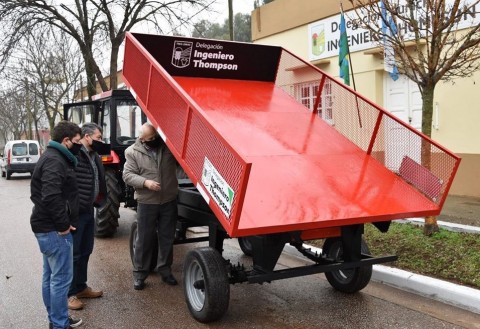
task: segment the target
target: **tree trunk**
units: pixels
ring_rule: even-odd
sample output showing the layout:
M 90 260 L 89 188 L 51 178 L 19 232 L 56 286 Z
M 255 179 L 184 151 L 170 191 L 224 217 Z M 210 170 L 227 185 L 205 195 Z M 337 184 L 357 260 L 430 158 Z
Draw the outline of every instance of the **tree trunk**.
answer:
M 118 85 L 117 73 L 118 69 L 118 62 L 117 64 L 118 59 L 119 47 L 120 49 L 121 42 L 119 43 L 116 39 L 112 44 L 111 56 L 110 63 L 110 87 L 109 85 L 110 90 L 117 89 Z
M 234 39 L 233 22 L 233 0 L 229 0 L 228 2 L 229 10 L 229 28 L 230 40 L 233 41 Z
M 429 137 L 431 137 L 432 127 L 433 109 L 433 105 L 435 84 L 429 84 L 423 88 L 422 93 L 422 132 Z M 427 140 L 422 140 L 421 151 L 421 157 L 422 165 L 426 168 L 430 170 L 431 166 L 431 145 Z M 436 216 L 429 216 L 425 217 L 424 232 L 425 235 L 430 236 L 434 233 L 439 231 L 439 229 Z

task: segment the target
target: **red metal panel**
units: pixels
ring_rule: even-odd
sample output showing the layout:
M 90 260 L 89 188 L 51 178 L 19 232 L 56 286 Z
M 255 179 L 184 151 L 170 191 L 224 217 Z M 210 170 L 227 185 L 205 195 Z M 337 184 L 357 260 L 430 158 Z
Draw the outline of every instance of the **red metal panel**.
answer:
M 217 72 L 214 79 L 191 67 L 189 73 L 172 77 L 132 35 L 127 35 L 125 80 L 137 93 L 137 99 L 149 117 L 163 132 L 169 146 L 190 177 L 198 187 L 221 223 L 231 237 L 291 231 L 314 230 L 308 237 L 335 231 L 339 226 L 438 214 L 445 199 L 460 161 L 458 157 L 344 85 L 284 49 L 280 55 L 275 83 L 260 77 L 257 82 L 250 73 L 247 80 L 230 80 Z M 160 43 L 168 37 L 162 37 L 158 45 L 149 44 L 147 49 L 155 49 L 155 57 L 169 57 L 157 50 L 171 52 L 172 39 L 164 49 Z M 247 44 L 239 44 L 232 47 L 243 54 L 242 63 L 246 63 L 244 55 L 255 49 Z M 406 156 L 411 160 L 407 170 L 400 165 Z M 144 42 L 155 42 L 155 36 L 142 36 Z M 435 196 L 430 193 L 431 182 L 437 182 Z M 208 41 L 202 41 L 203 53 L 208 47 Z M 427 189 L 421 180 L 428 176 Z M 307 99 L 309 90 L 313 99 Z M 261 48 L 265 55 L 269 49 Z

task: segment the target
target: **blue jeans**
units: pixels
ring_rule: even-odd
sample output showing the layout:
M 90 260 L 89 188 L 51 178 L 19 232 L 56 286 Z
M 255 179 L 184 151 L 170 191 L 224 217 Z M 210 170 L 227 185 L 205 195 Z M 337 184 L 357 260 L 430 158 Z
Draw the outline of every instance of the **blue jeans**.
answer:
M 87 288 L 87 275 L 89 258 L 93 250 L 94 244 L 94 227 L 95 223 L 93 206 L 90 212 L 84 213 L 80 213 L 76 229 L 73 233 L 73 279 L 67 296 L 75 295 Z
M 54 329 L 69 328 L 67 294 L 72 280 L 73 272 L 73 241 L 71 233 L 64 235 L 60 235 L 55 231 L 46 233 L 35 233 L 40 249 L 43 255 L 43 268 L 42 291 L 43 302 L 47 310 L 49 322 L 53 324 Z

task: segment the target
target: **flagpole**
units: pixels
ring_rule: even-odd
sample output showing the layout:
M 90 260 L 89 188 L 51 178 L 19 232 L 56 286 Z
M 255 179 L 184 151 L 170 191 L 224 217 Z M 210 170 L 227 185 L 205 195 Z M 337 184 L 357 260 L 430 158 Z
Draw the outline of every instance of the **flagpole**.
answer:
M 352 62 L 352 58 L 350 53 L 348 41 L 347 43 L 347 51 L 349 58 L 349 62 L 350 70 L 352 73 L 353 90 L 354 89 L 356 92 L 355 78 L 354 78 Z M 340 4 L 341 12 L 342 16 L 344 13 L 343 9 L 343 5 L 341 1 Z
M 347 51 L 349 62 L 350 69 L 352 77 L 353 87 L 353 88 L 356 92 L 356 87 L 353 69 L 352 62 L 352 58 L 350 52 L 348 41 L 348 38 L 347 41 Z M 362 124 L 359 107 L 357 95 L 355 93 L 355 98 L 357 107 L 357 111 L 359 123 L 360 128 L 362 128 Z M 340 0 L 341 15 L 344 15 L 343 6 L 342 2 Z

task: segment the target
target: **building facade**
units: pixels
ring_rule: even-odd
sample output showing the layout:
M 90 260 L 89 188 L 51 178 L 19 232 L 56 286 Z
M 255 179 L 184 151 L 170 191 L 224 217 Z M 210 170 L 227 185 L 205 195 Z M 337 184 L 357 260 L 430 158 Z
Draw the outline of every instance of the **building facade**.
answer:
M 254 43 L 280 46 L 305 59 L 330 75 L 339 77 L 338 50 L 340 11 L 338 0 L 277 0 L 260 7 L 252 12 L 252 39 Z M 440 82 L 435 89 L 432 139 L 459 155 L 462 160 L 449 194 L 480 197 L 480 108 L 480 72 L 476 72 L 472 77 L 460 78 L 448 83 Z M 400 76 L 395 82 L 384 69 L 383 49 L 373 42 L 367 33 L 357 33 L 348 29 L 349 25 L 347 17 L 347 32 L 350 38 L 350 56 L 356 88 L 358 92 L 410 124 L 417 129 L 421 130 L 422 100 L 417 85 L 404 76 Z M 312 80 L 311 87 L 307 84 L 298 87 L 302 89 L 302 97 L 310 97 L 315 87 L 316 82 Z M 345 2 L 343 7 L 348 18 L 348 11 L 352 9 L 350 2 Z

